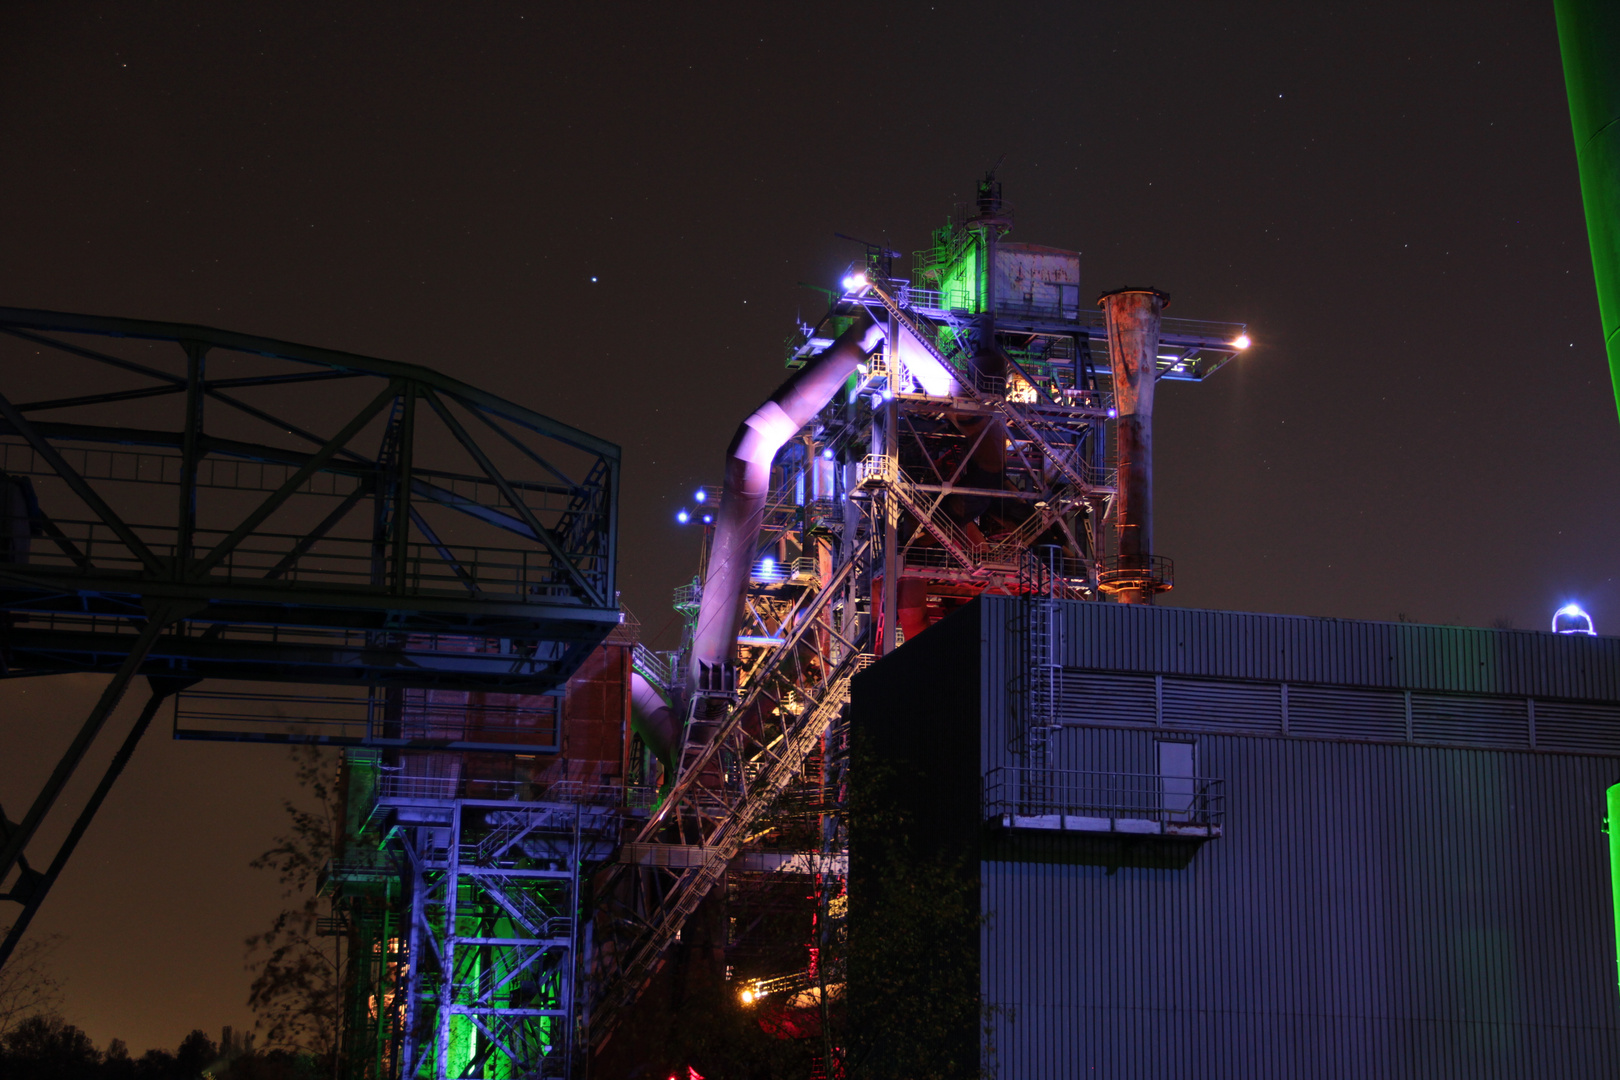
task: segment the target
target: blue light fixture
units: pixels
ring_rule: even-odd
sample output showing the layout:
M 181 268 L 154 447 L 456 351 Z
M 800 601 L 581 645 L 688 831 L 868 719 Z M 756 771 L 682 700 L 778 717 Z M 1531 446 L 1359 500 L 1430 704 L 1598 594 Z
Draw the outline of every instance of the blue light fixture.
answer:
M 707 497 L 705 489 L 699 488 L 696 492 L 694 497 L 696 502 L 700 503 L 700 504 L 705 502 Z
M 677 512 L 675 516 L 678 524 L 684 525 L 690 520 L 690 516 L 688 512 L 685 508 L 681 508 Z
M 1563 606 L 1555 612 L 1552 622 L 1552 632 L 1560 634 L 1581 634 L 1595 636 L 1595 631 L 1591 617 L 1577 604 L 1571 603 Z

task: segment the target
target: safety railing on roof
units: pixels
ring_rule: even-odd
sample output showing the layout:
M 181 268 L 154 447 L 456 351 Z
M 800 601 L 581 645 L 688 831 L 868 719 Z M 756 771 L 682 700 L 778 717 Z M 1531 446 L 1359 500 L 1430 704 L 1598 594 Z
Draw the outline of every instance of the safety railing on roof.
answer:
M 1225 803 L 1224 781 L 1219 778 L 1142 773 L 1061 770 L 1015 766 L 993 767 L 983 778 L 983 810 L 985 818 L 1007 827 L 1072 831 L 1159 834 L 1219 835 L 1224 825 Z
M 702 591 L 702 582 L 695 577 L 692 581 L 673 590 L 673 605 L 677 611 L 687 614 L 695 614 L 700 606 Z
M 539 550 L 412 542 L 405 544 L 402 588 L 407 595 L 438 594 L 496 596 L 553 601 L 566 591 L 553 557 Z M 235 544 L 207 576 L 209 580 L 239 581 L 274 589 L 315 582 L 361 590 L 376 588 L 377 560 L 376 545 L 371 538 L 324 536 L 312 541 L 308 535 L 259 531 Z M 138 553 L 105 522 L 55 519 L 59 537 L 32 543 L 27 560 L 30 566 L 69 570 L 82 574 L 138 574 L 144 565 Z M 158 558 L 172 561 L 176 555 L 178 530 L 172 527 L 132 525 L 133 534 Z M 189 555 L 198 559 L 229 536 L 224 530 L 194 529 Z M 579 560 L 588 570 L 597 560 L 582 555 Z
M 1113 555 L 1100 559 L 1099 586 L 1106 591 L 1119 591 L 1129 589 L 1147 589 L 1157 592 L 1168 591 L 1174 587 L 1174 562 L 1167 557 L 1158 555 Z
M 623 785 L 589 780 L 566 779 L 553 781 L 492 780 L 459 775 L 409 775 L 389 771 L 380 777 L 375 793 L 378 801 L 442 801 L 459 799 L 522 802 L 553 802 L 611 807 L 621 805 L 624 797 Z

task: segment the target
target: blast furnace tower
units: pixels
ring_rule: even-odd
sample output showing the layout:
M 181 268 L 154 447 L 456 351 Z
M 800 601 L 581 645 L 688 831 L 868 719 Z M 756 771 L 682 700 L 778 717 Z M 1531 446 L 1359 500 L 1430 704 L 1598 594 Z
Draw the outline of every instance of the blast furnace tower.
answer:
M 852 675 L 983 593 L 1016 597 L 1022 629 L 1008 692 L 1017 703 L 1016 751 L 1038 785 L 1058 696 L 1059 603 L 1075 600 L 1149 605 L 1173 584 L 1173 564 L 1152 547 L 1152 406 L 1158 382 L 1200 382 L 1249 345 L 1242 325 L 1165 318 L 1166 293 L 1146 286 L 1105 292 L 1094 309 L 1083 298 L 1079 252 L 1007 241 L 1013 221 L 993 173 L 916 255 L 908 277 L 896 272 L 898 253 L 873 244 L 846 275 L 820 320 L 800 325 L 786 346 L 787 381 L 740 425 L 727 453 L 722 486 L 701 490 L 679 517 L 703 528 L 701 571 L 675 598 L 687 621 L 681 651 L 659 656 L 640 650 L 632 680 L 637 765 L 651 810 L 620 851 L 621 873 L 606 892 L 626 915 L 598 918 L 592 1039 L 604 1054 L 648 1025 L 628 1018 L 669 1003 L 679 981 L 724 980 L 772 1032 L 820 1040 L 816 1067 L 831 1076 L 838 1068 L 847 864 L 848 733 L 843 714 Z

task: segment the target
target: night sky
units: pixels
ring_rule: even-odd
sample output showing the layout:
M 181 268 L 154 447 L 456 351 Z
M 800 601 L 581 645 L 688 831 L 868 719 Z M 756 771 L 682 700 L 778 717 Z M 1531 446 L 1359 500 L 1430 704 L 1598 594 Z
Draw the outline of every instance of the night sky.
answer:
M 1133 283 L 1169 290 L 1172 316 L 1246 321 L 1256 346 L 1204 385 L 1166 385 L 1157 420 L 1157 549 L 1177 561 L 1172 605 L 1540 629 L 1564 600 L 1584 601 L 1601 630 L 1620 631 L 1613 535 L 1620 522 L 1620 432 L 1607 379 L 1551 4 L 1099 4 L 1040 5 L 345 5 L 4 5 L 0 23 L 0 305 L 192 322 L 432 366 L 623 445 L 621 577 L 625 603 L 662 643 L 674 636 L 668 592 L 694 573 L 697 535 L 672 519 L 695 485 L 719 482 L 724 447 L 739 421 L 783 379 L 782 344 L 797 314 L 818 317 L 825 301 L 797 283 L 831 284 L 859 251 L 835 231 L 914 250 L 997 157 L 1018 240 L 1082 250 L 1083 294 Z M 273 880 L 245 866 L 278 829 L 292 771 L 282 750 L 170 741 L 155 727 L 33 927 L 60 934 L 67 1016 L 98 1040 L 172 1046 L 191 1028 L 249 1024 L 241 942 L 279 907 Z M 95 696 L 96 678 L 0 684 L 0 802 L 19 815 Z

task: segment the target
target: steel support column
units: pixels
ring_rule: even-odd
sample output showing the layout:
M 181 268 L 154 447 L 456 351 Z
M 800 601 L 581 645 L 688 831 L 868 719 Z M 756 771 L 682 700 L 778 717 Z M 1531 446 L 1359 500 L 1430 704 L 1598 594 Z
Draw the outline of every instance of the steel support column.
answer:
M 898 554 L 898 529 L 899 507 L 892 493 L 886 490 L 882 496 L 883 524 L 883 582 L 881 623 L 883 630 L 879 653 L 884 656 L 896 649 L 898 624 L 898 581 L 900 573 Z M 889 466 L 885 475 L 897 475 L 899 456 L 898 418 L 899 405 L 892 388 L 883 407 L 883 454 Z M 900 333 L 898 320 L 891 312 L 886 347 L 886 358 L 891 388 L 899 375 L 899 349 Z
M 49 868 L 36 878 L 26 871 L 8 898 L 21 900 L 23 907 L 0 946 L 0 970 L 4 966 L 102 804 L 114 783 L 125 767 L 163 701 L 174 692 L 189 685 L 188 681 L 159 678 L 150 678 L 151 693 L 145 706 L 55 855 Z M 18 897 L 19 890 L 26 894 Z
M 173 605 L 166 605 L 153 610 L 130 652 L 117 671 L 22 820 L 7 836 L 4 848 L 0 850 L 0 881 L 4 881 L 14 868 L 43 820 L 87 753 L 163 631 L 171 623 L 184 616 L 184 611 Z

